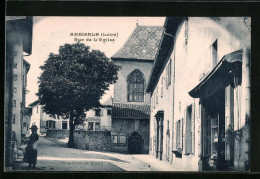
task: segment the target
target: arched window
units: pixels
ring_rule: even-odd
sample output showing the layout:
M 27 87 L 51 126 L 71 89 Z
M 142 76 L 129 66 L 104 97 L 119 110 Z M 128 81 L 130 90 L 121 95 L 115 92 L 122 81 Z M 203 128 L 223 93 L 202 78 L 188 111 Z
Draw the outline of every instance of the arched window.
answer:
M 127 84 L 128 95 L 127 93 L 128 102 L 144 102 L 144 83 L 145 81 L 142 72 L 136 69 L 128 75 L 127 80 L 128 86 Z

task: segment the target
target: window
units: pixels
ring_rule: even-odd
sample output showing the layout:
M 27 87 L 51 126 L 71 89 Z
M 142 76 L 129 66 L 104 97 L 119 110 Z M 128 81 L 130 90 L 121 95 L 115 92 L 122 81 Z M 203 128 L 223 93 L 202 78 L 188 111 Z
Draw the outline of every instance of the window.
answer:
M 13 114 L 12 123 L 13 124 L 15 124 L 16 118 L 16 114 Z
M 101 116 L 101 109 L 96 109 L 95 112 L 95 116 Z
M 172 60 L 170 59 L 169 63 L 168 63 L 166 71 L 167 75 L 167 85 L 168 87 L 171 83 L 171 66 Z
M 13 89 L 14 94 L 15 93 L 17 93 L 17 88 L 15 86 Z
M 13 107 L 16 107 L 16 100 L 13 100 Z
M 18 75 L 16 73 L 14 76 L 14 81 L 17 81 L 18 79 Z
M 94 123 L 92 122 L 88 122 L 88 130 L 93 130 L 94 128 Z
M 183 137 L 182 124 L 182 118 L 180 121 L 179 119 L 176 123 L 176 149 L 182 149 L 182 141 Z
M 27 123 L 25 122 L 23 122 L 23 127 L 27 127 Z
M 129 102 L 143 102 L 144 100 L 144 78 L 142 72 L 141 72 L 138 70 L 134 70 L 129 76 L 128 74 L 127 81 L 128 85 L 127 90 L 128 88 L 127 94 L 128 92 L 127 97 Z
M 100 122 L 96 122 L 95 125 L 95 131 L 99 131 L 100 129 Z
M 107 110 L 107 115 L 112 115 L 112 110 L 110 109 Z
M 62 129 L 67 129 L 67 121 L 62 121 Z
M 38 112 L 38 104 L 37 106 L 36 110 L 37 108 L 37 114 Z
M 112 140 L 113 144 L 121 145 L 125 145 L 126 143 L 126 137 L 123 133 L 122 135 L 112 135 Z
M 14 63 L 14 68 L 17 68 L 17 63 Z
M 126 136 L 124 135 L 120 135 L 119 138 L 119 143 L 122 144 L 126 144 Z
M 192 152 L 192 106 L 188 106 L 190 107 L 187 107 L 186 114 L 186 125 L 185 140 L 185 153 L 187 154 L 191 154 Z
M 46 122 L 46 128 L 49 128 L 54 129 L 55 127 L 55 121 L 49 121 L 51 120 L 47 121 Z
M 117 144 L 118 142 L 118 136 L 116 135 L 112 135 L 112 142 L 113 144 Z

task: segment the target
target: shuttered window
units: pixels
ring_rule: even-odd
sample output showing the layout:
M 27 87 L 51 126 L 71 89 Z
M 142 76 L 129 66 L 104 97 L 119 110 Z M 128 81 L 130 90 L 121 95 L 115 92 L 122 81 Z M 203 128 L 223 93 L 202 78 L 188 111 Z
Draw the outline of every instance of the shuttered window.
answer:
M 176 123 L 176 149 L 182 149 L 183 134 L 182 128 L 182 124 L 183 120 L 181 119 L 182 120 L 178 120 Z
M 168 87 L 171 83 L 171 69 L 172 63 L 171 65 L 172 61 L 171 59 L 170 59 L 168 64 L 166 68 L 167 80 L 167 85 Z

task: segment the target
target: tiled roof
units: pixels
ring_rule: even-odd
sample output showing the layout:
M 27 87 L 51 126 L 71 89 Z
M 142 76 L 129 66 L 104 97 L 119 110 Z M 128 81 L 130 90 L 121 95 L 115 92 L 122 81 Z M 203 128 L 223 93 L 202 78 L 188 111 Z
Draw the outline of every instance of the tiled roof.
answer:
M 117 103 L 113 103 L 112 112 L 112 118 L 129 119 L 149 119 L 150 117 L 150 105 L 141 105 L 133 104 Z
M 115 53 L 111 58 L 116 58 L 133 59 L 137 59 L 154 60 L 156 54 L 159 46 L 163 31 L 163 27 L 159 26 L 143 26 L 137 25 L 137 26 L 134 31 L 120 50 Z
M 36 105 L 39 104 L 39 100 L 37 100 L 32 103 L 27 106 L 31 106 L 31 107 Z

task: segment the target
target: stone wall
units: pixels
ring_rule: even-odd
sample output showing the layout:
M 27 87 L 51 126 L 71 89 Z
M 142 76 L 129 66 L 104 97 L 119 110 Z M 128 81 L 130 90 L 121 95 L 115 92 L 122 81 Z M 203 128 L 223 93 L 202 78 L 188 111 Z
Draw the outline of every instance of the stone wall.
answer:
M 79 130 L 75 130 L 74 133 L 74 137 L 75 147 L 79 149 L 91 150 L 100 151 L 110 151 L 111 149 L 111 132 L 109 131 L 89 131 Z
M 46 137 L 57 138 L 62 138 L 69 137 L 69 130 L 55 129 L 48 129 L 46 133 Z
M 136 131 L 137 132 L 142 136 L 143 141 L 142 150 L 141 152 L 144 154 L 148 154 L 149 152 L 149 120 L 143 119 L 133 120 L 135 119 L 115 119 L 112 121 L 113 131 L 112 129 L 113 135 L 119 135 L 117 136 L 124 135 L 126 138 L 126 143 L 124 144 L 113 144 L 111 150 L 114 152 L 124 153 L 128 153 L 128 140 L 132 133 Z

